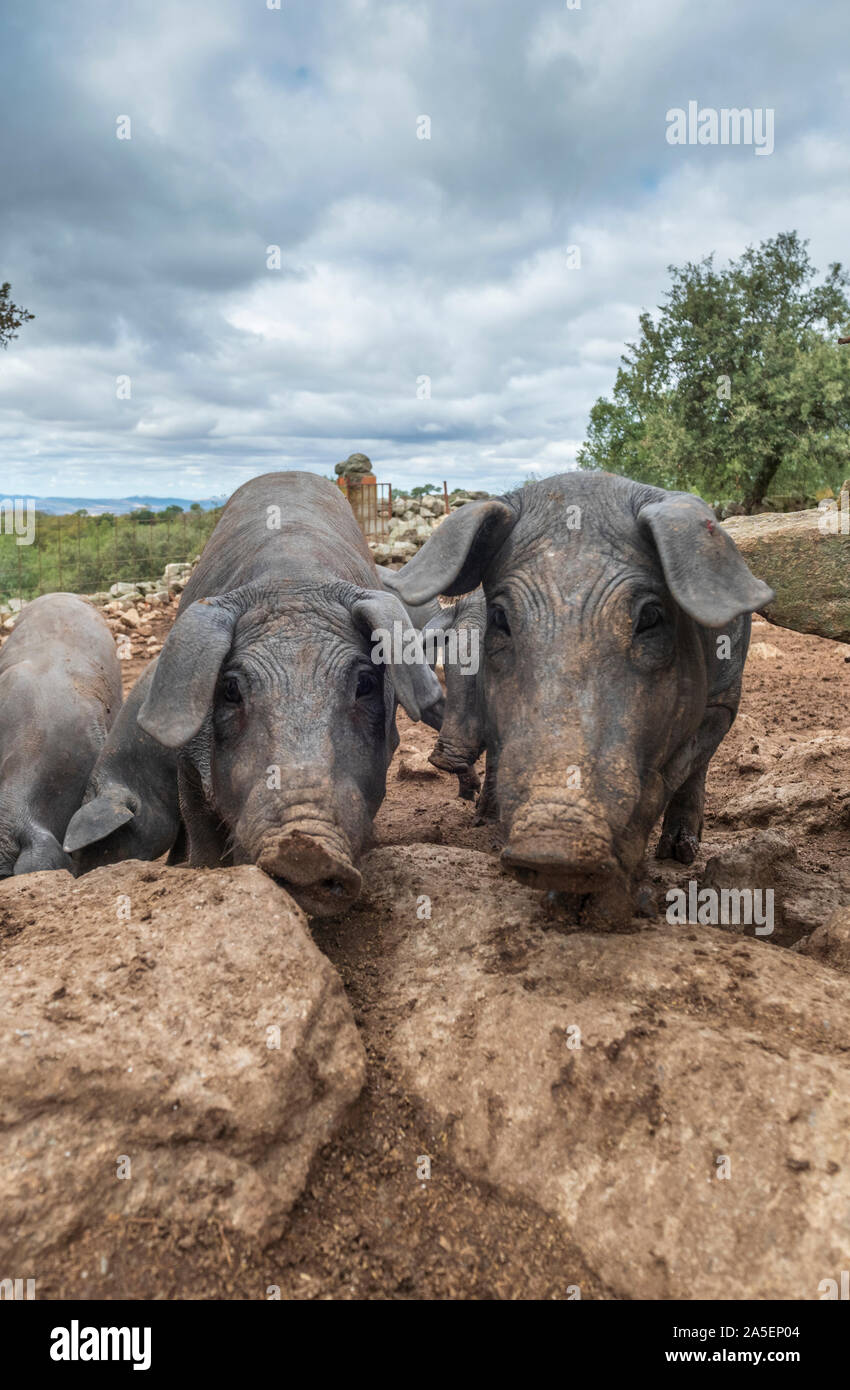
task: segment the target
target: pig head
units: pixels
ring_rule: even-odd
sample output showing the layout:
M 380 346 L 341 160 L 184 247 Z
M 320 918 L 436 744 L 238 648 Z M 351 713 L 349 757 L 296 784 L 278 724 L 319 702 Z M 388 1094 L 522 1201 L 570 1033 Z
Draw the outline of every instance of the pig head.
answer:
M 412 719 L 425 718 L 439 726 L 443 701 L 438 681 L 425 663 L 375 664 L 373 635 L 399 622 L 411 629 L 403 607 L 394 595 L 344 582 L 320 584 L 286 580 L 275 584 L 250 584 L 223 595 L 194 601 L 179 617 L 164 646 L 137 723 L 164 746 L 177 749 L 180 807 L 186 830 L 190 865 L 253 862 L 281 882 L 308 912 L 326 916 L 343 910 L 358 896 L 361 880 L 355 862 L 370 838 L 372 820 L 384 796 L 387 767 L 399 740 L 394 724 L 397 698 Z
M 386 581 L 408 603 L 420 604 L 435 594 L 466 594 L 482 583 L 487 605 L 481 700 L 489 789 L 506 836 L 502 864 L 527 884 L 566 893 L 588 925 L 615 925 L 629 916 L 648 838 L 658 817 L 665 815 L 657 853 L 692 862 L 702 832 L 705 768 L 736 714 L 752 613 L 770 601 L 773 593 L 753 576 L 708 506 L 693 495 L 667 492 L 606 474 L 575 473 L 539 481 L 501 499 L 469 504 L 450 516 L 409 563 Z

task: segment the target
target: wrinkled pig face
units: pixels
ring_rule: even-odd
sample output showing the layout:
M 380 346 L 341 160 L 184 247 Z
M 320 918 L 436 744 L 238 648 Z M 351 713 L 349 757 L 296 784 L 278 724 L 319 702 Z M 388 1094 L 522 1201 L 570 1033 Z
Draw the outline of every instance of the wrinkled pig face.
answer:
M 368 644 L 342 609 L 326 613 L 321 642 L 316 639 L 315 613 L 295 606 L 270 621 L 264 614 L 250 613 L 238 625 L 234 647 L 225 662 L 216 690 L 210 728 L 192 758 L 209 755 L 212 803 L 221 810 L 231 835 L 234 862 L 253 862 L 297 889 L 300 879 L 309 877 L 312 892 L 346 904 L 359 893 L 360 877 L 353 864 L 368 839 L 372 819 L 384 797 L 386 768 L 392 753 L 383 668 L 371 664 Z M 316 868 L 322 871 L 318 884 L 312 877 Z
M 705 657 L 695 624 L 674 604 L 651 547 L 639 547 L 635 533 L 611 538 L 602 552 L 589 519 L 586 532 L 552 536 L 545 526 L 531 525 L 508 540 L 487 578 L 488 619 L 485 641 L 485 694 L 488 745 L 497 763 L 499 811 L 509 839 L 502 860 L 520 879 L 534 886 L 582 894 L 604 893 L 614 907 L 642 857 L 650 831 L 669 794 L 664 775 L 679 747 L 697 731 L 704 711 L 707 686 Z
M 694 737 L 705 713 L 709 679 L 702 628 L 729 626 L 773 596 L 750 572 L 706 505 L 690 495 L 666 493 L 605 475 L 573 476 L 532 485 L 505 499 L 466 506 L 447 520 L 425 547 L 390 582 L 407 602 L 422 603 L 434 593 L 465 593 L 482 582 L 488 606 L 483 669 L 483 711 L 488 760 L 496 768 L 496 794 L 507 841 L 502 858 L 506 867 L 529 884 L 596 899 L 597 916 L 610 920 L 627 915 L 633 878 L 654 822 L 690 767 Z
M 177 623 L 164 648 L 149 698 L 138 717 L 141 727 L 171 746 L 182 746 L 181 787 L 192 862 L 218 862 L 221 851 L 197 848 L 222 834 L 234 863 L 254 862 L 284 884 L 307 911 L 324 914 L 342 911 L 359 893 L 361 879 L 354 862 L 369 838 L 372 819 L 384 796 L 386 767 L 397 743 L 394 719 L 396 694 L 415 719 L 441 698 L 438 684 L 426 665 L 389 673 L 371 660 L 370 632 L 405 618 L 401 604 L 391 595 L 338 585 L 308 588 L 296 585 L 268 596 L 249 590 L 192 605 Z

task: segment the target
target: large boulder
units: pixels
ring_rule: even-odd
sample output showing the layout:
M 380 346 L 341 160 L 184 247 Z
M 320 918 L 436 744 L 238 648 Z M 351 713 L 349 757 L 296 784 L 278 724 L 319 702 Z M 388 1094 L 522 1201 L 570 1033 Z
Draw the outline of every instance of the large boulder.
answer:
M 372 465 L 370 459 L 365 454 L 357 452 L 352 454 L 345 460 L 335 464 L 335 473 L 346 478 L 359 479 L 368 474 L 372 474 Z
M 832 968 L 762 941 L 743 940 L 711 928 L 634 922 L 629 934 L 571 932 L 545 914 L 543 897 L 503 876 L 493 859 L 474 851 L 417 845 L 376 850 L 364 863 L 365 888 L 382 915 L 381 950 L 385 960 L 384 1015 L 390 1061 L 437 1127 L 441 1149 L 470 1176 L 554 1213 L 576 1239 L 587 1262 L 616 1296 L 643 1299 L 817 1299 L 819 1282 L 845 1267 L 850 1232 L 850 1008 L 844 980 Z
M 764 616 L 777 625 L 850 643 L 850 527 L 844 493 L 837 509 L 830 511 L 815 509 L 783 514 L 765 514 L 726 520 L 723 525 L 743 554 L 751 570 L 775 591 L 776 599 L 764 611 Z
M 263 1240 L 278 1238 L 318 1149 L 330 1138 L 364 1083 L 364 1053 L 340 979 L 309 936 L 305 917 L 287 894 L 253 865 L 209 872 L 130 862 L 92 872 L 77 881 L 63 871 L 6 879 L 0 889 L 0 1268 L 31 1270 L 42 1251 L 116 1218 L 157 1218 L 192 1225 L 209 1219 Z

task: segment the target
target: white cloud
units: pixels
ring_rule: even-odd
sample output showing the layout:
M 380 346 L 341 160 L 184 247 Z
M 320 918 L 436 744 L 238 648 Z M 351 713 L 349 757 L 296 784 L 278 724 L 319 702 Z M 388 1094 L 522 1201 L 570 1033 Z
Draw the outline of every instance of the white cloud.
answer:
M 709 11 L 677 0 L 648 0 L 640 5 L 584 0 L 580 12 L 543 0 L 495 9 L 481 0 L 347 1 L 329 8 L 288 0 L 280 12 L 215 0 L 133 6 L 119 23 L 101 0 L 57 8 L 40 0 L 7 0 L 0 22 L 0 104 L 8 155 L 0 214 L 1 276 L 37 317 L 0 358 L 0 457 L 5 491 L 122 496 L 131 490 L 202 496 L 231 490 L 254 472 L 287 465 L 331 473 L 335 461 L 357 448 L 372 455 L 379 477 L 400 485 L 433 480 L 494 489 L 573 465 L 594 398 L 611 389 L 623 347 L 637 332 L 638 314 L 661 302 L 670 262 L 737 256 L 747 244 L 796 226 L 821 269 L 844 253 L 850 201 L 850 157 L 843 131 L 845 0 L 823 0 L 817 42 L 800 44 L 800 11 L 784 13 L 766 0 L 719 0 Z M 758 160 L 747 149 L 673 148 L 665 142 L 665 111 L 690 99 L 713 105 L 776 106 L 776 152 Z M 114 119 L 126 111 L 133 119 L 133 141 L 115 140 Z M 267 246 L 281 246 L 281 271 L 266 270 Z M 132 399 L 116 399 L 115 378 L 130 375 Z M 416 140 L 416 119 L 431 116 L 431 140 Z M 580 247 L 581 269 L 568 268 L 567 246 Z M 417 398 L 417 381 L 430 377 L 430 398 Z

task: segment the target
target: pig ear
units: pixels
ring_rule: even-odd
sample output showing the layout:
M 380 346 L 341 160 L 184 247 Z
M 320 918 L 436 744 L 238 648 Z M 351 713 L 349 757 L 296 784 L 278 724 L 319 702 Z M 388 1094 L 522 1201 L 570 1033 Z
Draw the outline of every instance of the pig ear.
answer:
M 757 611 L 773 600 L 774 592 L 752 574 L 731 538 L 721 527 L 706 503 L 693 495 L 672 493 L 664 500 L 646 505 L 640 510 L 639 518 L 649 529 L 657 549 L 667 584 L 675 600 L 686 613 L 703 626 L 717 629 L 743 613 Z
M 428 621 L 422 631 L 423 640 L 430 633 L 438 634 L 448 632 L 453 625 L 457 615 L 455 607 L 443 608 Z
M 70 853 L 103 839 L 135 816 L 135 812 L 128 803 L 130 795 L 129 790 L 123 787 L 112 792 L 99 795 L 79 808 L 69 822 L 64 838 L 63 849 Z
M 160 743 L 169 748 L 180 748 L 198 732 L 211 706 L 220 668 L 231 647 L 238 610 L 233 604 L 224 605 L 220 600 L 201 599 L 190 605 L 177 620 L 168 637 L 159 656 L 151 684 L 137 717 L 138 725 Z
M 495 499 L 464 505 L 449 516 L 433 533 L 421 550 L 398 572 L 387 571 L 385 583 L 402 597 L 405 602 L 413 604 L 423 603 L 439 594 L 450 596 L 467 593 L 477 588 L 493 555 L 509 534 L 516 521 L 516 513 L 502 501 Z
M 440 683 L 425 660 L 420 636 L 416 631 L 403 605 L 395 595 L 380 591 L 365 590 L 353 603 L 351 608 L 352 616 L 358 627 L 374 641 L 376 632 L 384 633 L 393 649 L 394 624 L 399 623 L 402 636 L 401 648 L 410 650 L 413 645 L 410 634 L 416 638 L 421 659 L 411 662 L 401 660 L 386 662 L 387 670 L 399 701 L 411 719 L 424 722 L 439 730 L 444 710 L 444 697 Z

